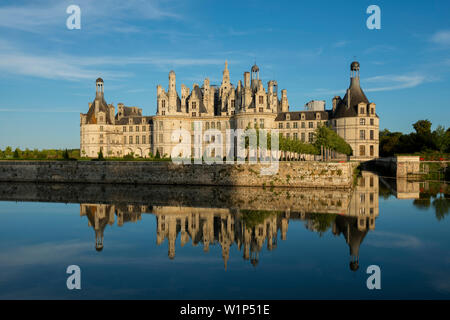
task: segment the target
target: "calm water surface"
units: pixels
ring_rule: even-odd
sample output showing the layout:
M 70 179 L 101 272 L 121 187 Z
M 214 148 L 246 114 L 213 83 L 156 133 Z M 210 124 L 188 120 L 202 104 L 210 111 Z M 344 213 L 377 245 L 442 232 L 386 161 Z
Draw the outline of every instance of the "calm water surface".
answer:
M 101 186 L 80 187 L 21 185 L 0 185 L 0 299 L 32 298 L 209 299 L 316 299 L 329 298 L 400 299 L 407 298 L 450 299 L 450 203 L 447 185 L 428 183 L 414 183 L 384 179 L 365 171 L 353 191 L 258 189 L 222 189 L 190 187 L 131 187 L 127 189 Z M 81 267 L 81 290 L 68 290 L 66 286 L 66 267 L 74 264 Z M 378 265 L 381 269 L 381 290 L 367 290 L 368 265 Z

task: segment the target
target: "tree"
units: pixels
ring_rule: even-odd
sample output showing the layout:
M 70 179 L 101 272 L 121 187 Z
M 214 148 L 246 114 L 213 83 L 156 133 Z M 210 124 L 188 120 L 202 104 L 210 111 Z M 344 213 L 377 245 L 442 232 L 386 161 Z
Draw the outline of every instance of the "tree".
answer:
M 15 159 L 19 159 L 21 156 L 21 150 L 18 148 L 16 148 L 14 152 L 13 157 Z
M 9 146 L 7 146 L 4 152 L 5 158 L 11 158 L 13 156 L 13 152 L 11 147 Z
M 98 160 L 102 160 L 101 161 L 105 160 L 103 155 L 102 148 L 100 148 L 100 152 L 98 154 Z
M 65 149 L 63 153 L 63 159 L 65 160 L 69 160 L 70 158 L 69 154 L 67 149 Z
M 445 152 L 448 147 L 450 143 L 450 135 L 448 131 L 446 132 L 444 127 L 439 125 L 432 134 L 432 138 L 435 145 L 437 149 L 441 152 Z
M 323 146 L 330 149 L 349 156 L 352 155 L 352 149 L 350 145 L 341 137 L 334 131 L 330 128 L 326 126 L 319 126 L 315 132 L 315 138 L 314 145 L 319 151 L 322 145 Z

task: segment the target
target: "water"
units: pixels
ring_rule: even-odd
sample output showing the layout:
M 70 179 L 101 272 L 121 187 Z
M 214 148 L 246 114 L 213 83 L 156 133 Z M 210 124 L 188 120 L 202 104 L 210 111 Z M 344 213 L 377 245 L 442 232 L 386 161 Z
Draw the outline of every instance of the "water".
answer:
M 354 191 L 299 190 L 295 189 L 164 187 L 125 186 L 0 184 L 0 267 L 0 299 L 32 298 L 83 299 L 87 298 L 142 299 L 373 299 L 450 299 L 450 202 L 447 186 L 429 182 L 414 183 L 383 178 L 364 171 Z M 81 290 L 68 290 L 66 269 L 70 264 L 81 267 Z M 366 272 L 369 265 L 378 265 L 381 270 L 381 290 L 368 290 L 366 281 L 369 276 Z

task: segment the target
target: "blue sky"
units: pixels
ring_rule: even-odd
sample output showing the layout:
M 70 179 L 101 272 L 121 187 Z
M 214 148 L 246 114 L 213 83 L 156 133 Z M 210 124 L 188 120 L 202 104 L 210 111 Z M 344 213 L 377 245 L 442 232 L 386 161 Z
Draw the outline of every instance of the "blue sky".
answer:
M 0 5 L 0 148 L 7 146 L 26 148 L 79 148 L 79 112 L 85 113 L 95 94 L 95 79 L 100 75 L 105 81 L 105 96 L 108 103 L 142 107 L 145 115 L 153 115 L 156 111 L 156 85 L 167 87 L 168 73 L 172 68 L 177 73 L 177 90 L 183 84 L 201 83 L 208 76 L 212 83 L 220 83 L 224 62 L 228 59 L 232 82 L 236 83 L 256 60 L 261 70 L 260 75 L 265 85 L 269 79 L 277 79 L 280 89 L 287 89 L 291 110 L 302 110 L 305 103 L 312 99 L 326 100 L 328 108 L 334 95 L 343 95 L 349 83 L 349 64 L 355 58 L 361 62 L 361 83 L 370 101 L 376 102 L 381 128 L 409 132 L 417 119 L 429 119 L 434 125 L 449 126 L 450 110 L 450 1 L 444 1 L 228 1 L 224 2 L 200 0 L 167 1 L 115 0 L 90 1 L 86 0 L 9 1 L 1 0 Z M 66 26 L 66 9 L 71 3 L 81 7 L 81 30 L 68 30 Z M 371 3 L 381 7 L 381 30 L 369 30 L 366 26 L 366 9 Z

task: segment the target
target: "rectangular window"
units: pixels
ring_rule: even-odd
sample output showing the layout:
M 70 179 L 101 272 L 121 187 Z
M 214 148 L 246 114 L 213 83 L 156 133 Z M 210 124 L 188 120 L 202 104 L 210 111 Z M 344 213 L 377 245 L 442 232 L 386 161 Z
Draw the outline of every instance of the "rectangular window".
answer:
M 235 100 L 231 100 L 231 108 L 235 108 Z
M 370 130 L 370 140 L 374 140 L 374 131 L 372 130 Z
M 301 133 L 301 141 L 304 142 L 305 142 L 305 133 Z
M 127 142 L 126 136 L 124 136 L 123 139 L 123 144 L 126 144 Z
M 365 140 L 365 130 L 360 130 L 360 138 L 361 140 Z
M 259 96 L 259 104 L 263 104 L 264 101 L 263 98 L 264 100 L 263 96 Z
M 279 123 L 279 127 L 278 125 L 279 129 L 283 129 L 283 123 Z
M 211 129 L 215 129 L 215 122 L 211 122 Z
M 365 114 L 365 109 L 366 108 L 362 107 L 360 109 L 360 114 Z
M 192 102 L 192 109 L 195 110 L 196 108 L 196 102 Z
M 126 132 L 126 126 L 123 126 L 123 132 Z
M 142 136 L 142 144 L 146 144 L 146 136 Z
M 360 156 L 365 156 L 365 146 L 364 145 L 360 145 L 360 149 L 359 147 L 360 151 Z
M 313 128 L 314 127 L 313 122 L 309 122 L 309 128 Z
M 314 135 L 311 131 L 308 135 L 308 140 L 309 142 L 313 142 L 313 139 Z
M 372 125 L 374 125 L 374 120 L 372 117 L 370 120 L 370 125 L 374 126 Z
M 221 127 L 221 122 L 218 121 L 217 124 L 217 129 L 219 129 L 220 131 Z
M 133 137 L 131 136 L 129 136 L 129 144 L 133 144 Z
M 196 112 L 192 112 L 192 116 L 195 117 L 196 116 Z
M 288 121 L 286 124 L 286 129 L 289 129 L 290 128 L 290 124 Z
M 159 143 L 163 143 L 163 134 L 160 134 L 159 137 Z
M 360 125 L 365 125 L 365 118 L 360 118 Z
M 371 108 L 371 113 L 373 116 L 374 112 L 374 108 Z
M 374 147 L 372 144 L 370 147 L 370 156 L 374 156 Z
M 139 144 L 139 136 L 136 136 L 136 144 Z
M 146 126 L 142 126 L 142 131 L 145 132 L 146 130 Z
M 294 133 L 293 136 L 294 140 L 298 140 L 298 133 Z
M 129 128 L 129 132 L 133 132 L 133 127 L 131 125 Z
M 139 126 L 136 126 L 136 132 L 139 132 Z
M 301 128 L 305 128 L 305 122 L 301 122 Z
M 264 119 L 260 119 L 260 128 L 263 129 L 264 129 Z
M 296 122 L 293 123 L 293 128 L 296 129 L 298 128 L 298 123 Z
M 290 133 L 287 133 L 286 136 L 287 139 L 291 138 L 290 137 Z

